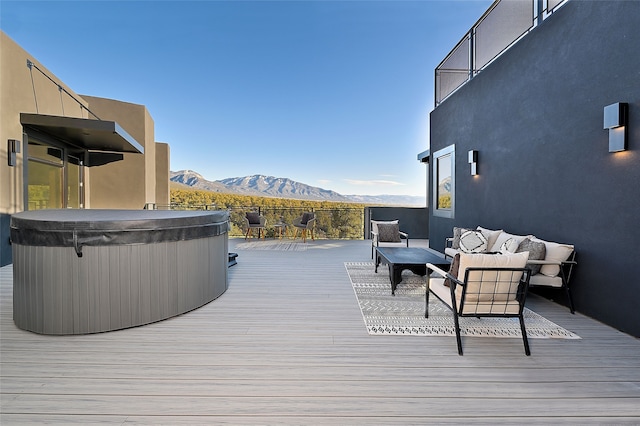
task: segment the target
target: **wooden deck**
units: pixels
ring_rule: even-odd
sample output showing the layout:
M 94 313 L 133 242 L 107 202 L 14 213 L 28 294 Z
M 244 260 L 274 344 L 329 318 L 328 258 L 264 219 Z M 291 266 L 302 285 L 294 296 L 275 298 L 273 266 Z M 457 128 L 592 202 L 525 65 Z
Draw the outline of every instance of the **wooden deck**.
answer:
M 526 358 L 520 339 L 464 338 L 465 356 L 458 356 L 454 337 L 368 336 L 343 262 L 347 261 L 370 261 L 369 241 L 309 241 L 307 251 L 285 251 L 233 250 L 241 240 L 230 240 L 230 249 L 239 253 L 237 265 L 229 269 L 229 289 L 220 299 L 185 315 L 147 326 L 100 334 L 77 336 L 44 336 L 16 329 L 12 319 L 12 287 L 11 266 L 0 268 L 0 379 L 1 425 L 45 423 L 76 424 L 116 423 L 121 424 L 369 424 L 561 424 L 640 424 L 640 341 L 563 307 L 536 296 L 529 297 L 528 307 L 581 336 L 581 340 L 530 339 L 532 355 Z

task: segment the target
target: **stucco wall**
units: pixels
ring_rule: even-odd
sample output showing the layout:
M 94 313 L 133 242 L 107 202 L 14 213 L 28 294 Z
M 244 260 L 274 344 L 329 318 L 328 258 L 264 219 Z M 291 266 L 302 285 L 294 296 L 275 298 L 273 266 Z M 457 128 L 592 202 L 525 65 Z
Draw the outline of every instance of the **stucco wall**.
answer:
M 570 1 L 431 113 L 430 152 L 434 152 L 453 143 L 456 147 L 455 219 L 430 216 L 430 243 L 433 248 L 442 250 L 445 237 L 451 235 L 453 226 L 482 226 L 518 234 L 533 234 L 542 239 L 575 244 L 579 264 L 572 282 L 576 310 L 633 335 L 640 337 L 640 284 L 637 265 L 638 215 L 640 204 L 640 57 L 637 50 L 640 45 L 640 2 Z M 608 153 L 608 133 L 603 128 L 603 107 L 616 102 L 629 102 L 629 124 L 628 152 Z M 479 176 L 470 176 L 467 152 L 473 149 L 479 152 Z
M 170 188 L 169 184 L 170 180 L 170 149 L 169 144 L 157 142 L 156 145 L 156 181 L 155 186 L 156 192 L 155 199 L 157 206 L 168 206 L 170 203 Z
M 156 171 L 155 158 L 155 145 L 153 127 L 153 121 L 145 106 L 141 105 L 108 99 L 81 95 L 89 104 L 89 108 L 103 120 L 112 120 L 118 122 L 122 128 L 144 147 L 144 154 L 124 153 L 124 161 L 119 161 L 96 167 L 89 168 L 87 182 L 88 187 L 87 208 L 113 208 L 142 209 L 146 203 L 155 203 L 155 175 Z

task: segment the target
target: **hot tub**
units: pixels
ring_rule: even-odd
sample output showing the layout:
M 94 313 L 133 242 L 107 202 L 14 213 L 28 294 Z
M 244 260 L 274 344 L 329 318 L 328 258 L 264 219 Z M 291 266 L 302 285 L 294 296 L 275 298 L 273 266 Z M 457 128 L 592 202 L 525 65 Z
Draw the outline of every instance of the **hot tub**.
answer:
M 66 210 L 29 211 L 15 214 L 11 219 L 11 233 L 13 260 L 13 314 L 16 327 L 38 333 L 60 335 L 96 333 L 143 325 L 180 315 L 209 303 L 227 290 L 228 238 L 229 214 L 225 211 L 94 210 Z

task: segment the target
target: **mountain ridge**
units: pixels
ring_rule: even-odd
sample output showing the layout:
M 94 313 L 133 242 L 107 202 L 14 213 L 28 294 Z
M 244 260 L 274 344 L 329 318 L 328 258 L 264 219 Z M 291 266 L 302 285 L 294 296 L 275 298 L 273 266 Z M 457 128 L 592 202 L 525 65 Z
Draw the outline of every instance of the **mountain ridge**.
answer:
M 315 201 L 349 202 L 366 204 L 389 205 L 420 207 L 424 207 L 424 198 L 416 196 L 390 195 L 369 196 L 365 195 L 343 195 L 333 191 L 309 185 L 286 178 L 262 175 L 258 174 L 241 177 L 228 178 L 214 181 L 207 180 L 200 174 L 191 170 L 180 170 L 175 172 L 170 170 L 170 181 L 186 185 L 191 188 L 214 192 L 267 197 L 286 198 Z

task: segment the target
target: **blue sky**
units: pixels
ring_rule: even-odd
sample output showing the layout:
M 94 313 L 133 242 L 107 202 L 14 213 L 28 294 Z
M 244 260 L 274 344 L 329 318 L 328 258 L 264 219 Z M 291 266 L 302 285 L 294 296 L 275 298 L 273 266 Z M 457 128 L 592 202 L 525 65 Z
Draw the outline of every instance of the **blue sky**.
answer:
M 0 1 L 0 27 L 13 39 L 77 93 L 146 105 L 155 122 L 155 140 L 171 145 L 171 170 L 191 169 L 212 180 L 256 174 L 284 177 L 344 194 L 376 195 L 385 194 L 426 196 L 426 166 L 417 161 L 417 154 L 429 148 L 428 115 L 433 108 L 434 69 L 491 4 L 492 0 L 354 1 Z

